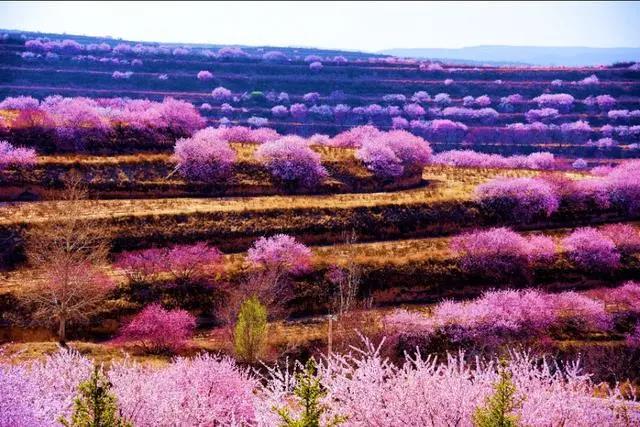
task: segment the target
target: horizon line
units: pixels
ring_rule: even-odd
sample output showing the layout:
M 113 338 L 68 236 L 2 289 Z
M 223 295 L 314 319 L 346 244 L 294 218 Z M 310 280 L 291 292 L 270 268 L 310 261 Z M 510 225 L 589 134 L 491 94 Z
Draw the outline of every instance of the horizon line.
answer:
M 596 46 L 574 45 L 526 45 L 492 44 L 470 45 L 459 47 L 394 47 L 371 50 L 331 47 L 322 47 L 315 45 L 267 45 L 253 44 L 231 43 L 204 42 L 168 41 L 160 41 L 138 40 L 109 35 L 101 35 L 66 33 L 51 32 L 13 28 L 0 28 L 0 31 L 31 33 L 38 34 L 53 34 L 61 36 L 76 37 L 87 37 L 125 42 L 167 44 L 200 45 L 229 46 L 241 46 L 257 48 L 264 47 L 297 48 L 324 50 L 332 50 L 348 52 L 356 52 L 376 54 L 397 50 L 424 50 L 428 49 L 445 50 L 458 50 L 490 47 L 495 48 L 507 47 L 510 48 L 529 48 L 558 49 L 566 48 L 573 49 L 581 48 L 584 49 L 640 49 L 640 46 L 612 46 L 608 47 Z

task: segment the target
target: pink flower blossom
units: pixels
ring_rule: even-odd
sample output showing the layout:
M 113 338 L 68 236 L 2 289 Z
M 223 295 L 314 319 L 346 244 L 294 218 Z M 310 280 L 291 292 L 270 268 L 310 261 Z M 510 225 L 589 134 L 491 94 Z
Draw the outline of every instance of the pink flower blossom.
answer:
M 283 234 L 279 234 L 268 238 L 262 237 L 254 242 L 253 246 L 247 251 L 247 258 L 251 265 L 255 268 L 273 271 L 276 270 L 283 273 L 297 275 L 310 271 L 312 255 L 310 249 L 303 244 L 296 241 L 293 237 Z
M 133 342 L 139 344 L 148 351 L 158 352 L 167 351 L 174 352 L 185 346 L 186 342 L 191 338 L 196 325 L 194 316 L 184 310 L 166 310 L 158 304 L 152 304 L 147 306 L 122 328 L 116 342 Z
M 312 150 L 306 140 L 296 136 L 290 135 L 276 140 L 272 142 L 266 142 L 259 147 L 255 153 L 255 157 L 270 171 L 273 176 L 287 184 L 307 188 L 313 188 L 322 182 L 328 175 L 327 171 L 321 164 L 320 155 Z
M 616 249 L 614 242 L 603 233 L 593 228 L 587 227 L 577 229 L 568 236 L 563 239 L 562 244 L 567 253 L 568 257 L 582 269 L 594 271 L 607 272 L 617 268 L 620 261 L 620 255 Z
M 529 221 L 540 216 L 549 216 L 558 210 L 560 201 L 559 196 L 552 186 L 543 180 L 535 178 L 498 178 L 478 186 L 475 191 L 475 198 L 481 205 L 493 213 L 524 221 Z

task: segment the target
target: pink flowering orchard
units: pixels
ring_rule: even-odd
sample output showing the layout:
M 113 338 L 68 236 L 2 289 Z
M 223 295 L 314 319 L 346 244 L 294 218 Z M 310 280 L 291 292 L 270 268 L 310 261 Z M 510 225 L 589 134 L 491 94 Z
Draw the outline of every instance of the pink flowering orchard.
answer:
M 303 427 L 629 427 L 640 426 L 640 41 L 638 2 L 545 2 L 517 5 L 506 2 L 399 2 L 337 3 L 255 2 L 250 5 L 212 2 L 46 3 L 3 2 L 0 15 L 0 427 L 167 427 L 182 426 Z

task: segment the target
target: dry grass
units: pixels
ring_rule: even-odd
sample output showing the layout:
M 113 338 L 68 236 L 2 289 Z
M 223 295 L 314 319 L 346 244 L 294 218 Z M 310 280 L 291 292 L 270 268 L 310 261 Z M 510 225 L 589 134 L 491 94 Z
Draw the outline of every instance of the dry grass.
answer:
M 172 153 L 167 152 L 157 153 L 143 152 L 133 154 L 109 155 L 73 154 L 64 154 L 44 155 L 38 156 L 38 163 L 45 165 L 65 165 L 82 164 L 103 165 L 125 164 L 159 162 L 171 162 Z M 354 162 L 354 149 L 313 146 L 313 149 L 320 154 L 323 162 Z M 237 160 L 241 162 L 246 162 L 257 163 L 254 157 L 254 153 L 258 146 L 257 144 L 235 143 L 230 144 L 237 154 Z
M 103 343 L 96 343 L 81 341 L 71 341 L 67 343 L 68 347 L 90 358 L 99 364 L 103 363 L 107 364 L 114 361 L 122 360 L 128 358 L 131 360 L 160 365 L 168 362 L 170 357 L 156 355 L 140 354 L 109 344 Z M 56 341 L 37 341 L 35 342 L 8 343 L 1 347 L 0 362 L 6 361 L 10 361 L 14 363 L 27 361 L 40 358 L 44 356 L 58 351 L 60 347 Z
M 475 186 L 496 176 L 535 176 L 539 172 L 523 170 L 462 169 L 442 167 L 429 167 L 424 170 L 423 178 L 432 182 L 427 187 L 388 193 L 375 193 L 319 195 L 271 196 L 239 197 L 235 198 L 211 198 L 207 199 L 195 198 L 138 200 L 88 200 L 80 202 L 80 214 L 82 218 L 120 220 L 129 217 L 135 217 L 206 213 L 243 212 L 243 213 L 275 210 L 320 209 L 362 208 L 395 205 L 427 204 L 446 201 L 459 201 L 470 200 Z M 65 220 L 65 202 L 51 201 L 26 203 L 22 202 L 8 203 L 0 206 L 0 225 L 25 224 L 51 220 Z

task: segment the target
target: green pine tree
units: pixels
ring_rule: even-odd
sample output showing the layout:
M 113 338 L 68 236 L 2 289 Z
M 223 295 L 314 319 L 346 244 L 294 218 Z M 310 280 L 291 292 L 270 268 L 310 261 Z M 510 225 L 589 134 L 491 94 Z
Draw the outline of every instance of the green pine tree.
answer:
M 320 399 L 326 395 L 326 391 L 324 390 L 316 373 L 316 368 L 314 360 L 310 359 L 307 363 L 303 372 L 297 376 L 297 384 L 294 390 L 294 394 L 298 399 L 302 407 L 302 412 L 298 419 L 294 418 L 286 408 L 276 409 L 282 420 L 281 427 L 320 427 L 320 421 L 321 417 L 328 408 L 320 403 Z M 345 417 L 335 416 L 325 427 L 334 427 L 345 421 Z
M 494 394 L 488 397 L 484 407 L 478 407 L 474 414 L 473 420 L 476 427 L 518 427 L 518 417 L 512 413 L 519 405 L 520 402 L 515 397 L 517 391 L 515 386 L 512 381 L 511 373 L 506 368 L 503 364 L 500 374 L 500 379 L 494 386 Z
M 264 349 L 266 341 L 267 321 L 267 310 L 265 306 L 261 304 L 257 297 L 253 296 L 243 302 L 239 312 L 234 332 L 234 344 L 237 356 L 250 363 L 255 362 L 260 356 Z
M 97 366 L 96 366 L 90 378 L 79 385 L 79 393 L 74 402 L 74 410 L 70 421 L 63 418 L 59 421 L 66 427 L 132 427 L 131 424 L 120 419 L 118 415 L 116 400 L 115 396 L 110 391 L 111 385 Z

